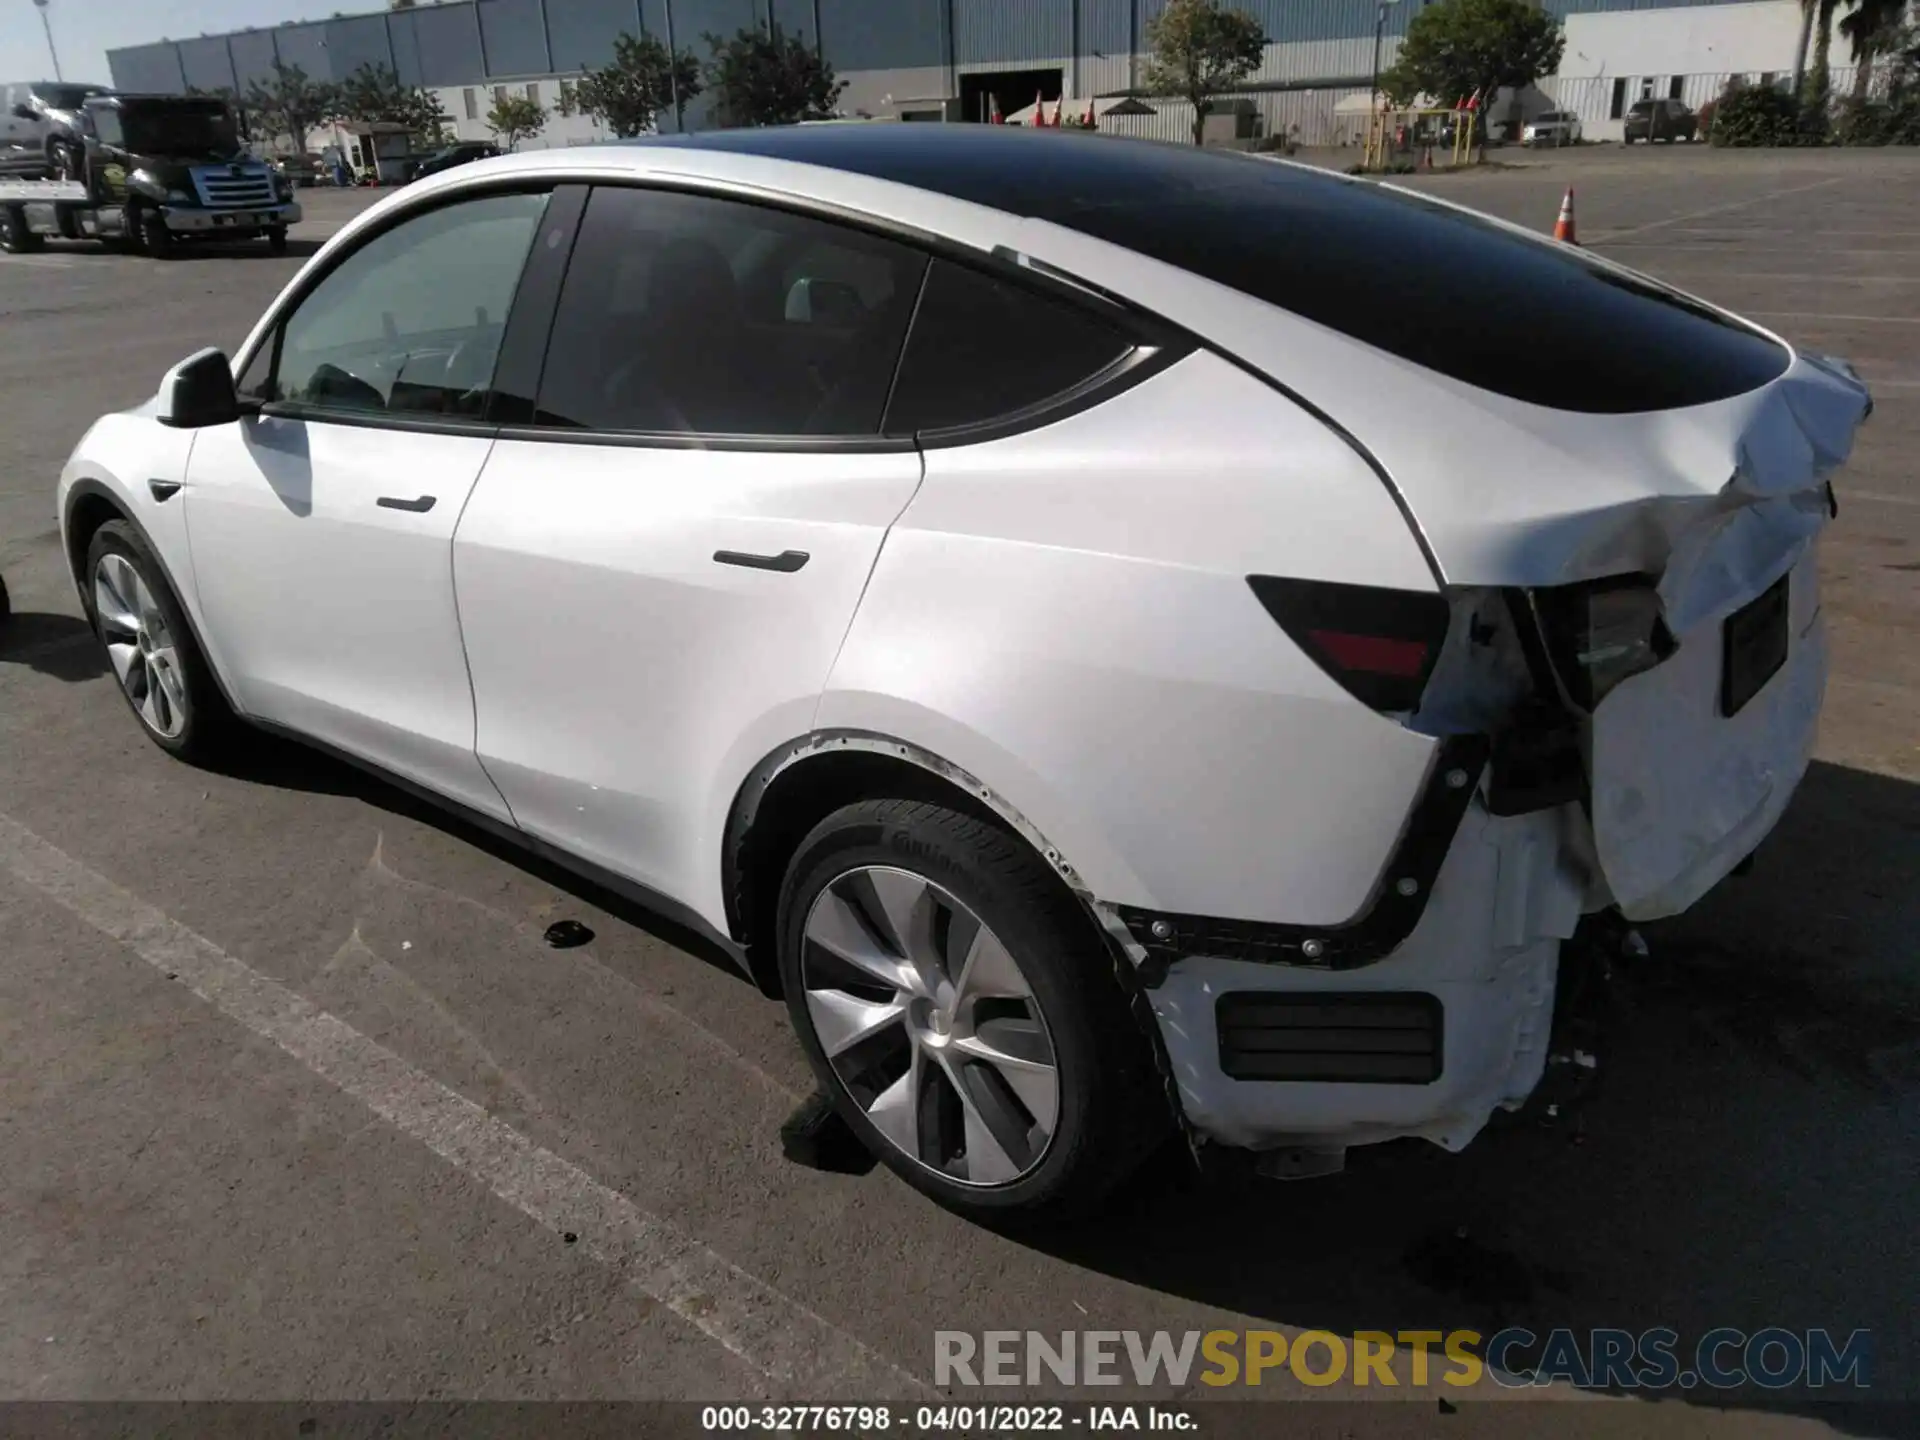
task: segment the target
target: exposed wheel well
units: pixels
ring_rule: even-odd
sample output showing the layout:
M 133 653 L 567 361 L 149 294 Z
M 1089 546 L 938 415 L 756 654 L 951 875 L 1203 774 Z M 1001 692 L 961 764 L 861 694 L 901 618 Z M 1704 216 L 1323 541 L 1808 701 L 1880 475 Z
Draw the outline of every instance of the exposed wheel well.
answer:
M 93 537 L 102 525 L 111 520 L 131 518 L 112 500 L 98 490 L 90 490 L 78 497 L 71 506 L 67 530 L 67 555 L 70 571 L 82 596 L 83 603 L 87 602 L 84 574 L 86 559 Z
M 954 781 L 898 755 L 867 749 L 826 749 L 781 768 L 754 798 L 758 782 L 751 782 L 735 807 L 723 863 L 729 930 L 744 946 L 754 978 L 764 993 L 777 999 L 780 994 L 775 926 L 779 892 L 791 855 L 814 826 L 838 808 L 861 800 L 881 798 L 929 801 L 992 824 L 1027 843 L 992 807 Z

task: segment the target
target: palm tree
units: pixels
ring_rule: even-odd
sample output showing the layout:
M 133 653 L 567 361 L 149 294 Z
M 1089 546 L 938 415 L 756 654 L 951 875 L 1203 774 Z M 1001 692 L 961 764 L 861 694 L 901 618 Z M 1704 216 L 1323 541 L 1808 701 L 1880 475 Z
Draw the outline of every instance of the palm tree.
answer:
M 1853 11 L 1840 20 L 1839 31 L 1849 42 L 1855 66 L 1851 97 L 1856 106 L 1866 100 L 1874 63 L 1883 42 L 1900 27 L 1907 0 L 1855 0 Z

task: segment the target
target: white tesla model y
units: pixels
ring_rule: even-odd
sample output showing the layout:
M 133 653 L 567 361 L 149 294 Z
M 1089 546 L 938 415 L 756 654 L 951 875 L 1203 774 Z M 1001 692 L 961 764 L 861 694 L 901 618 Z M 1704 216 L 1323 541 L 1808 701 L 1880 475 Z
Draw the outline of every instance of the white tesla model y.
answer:
M 206 351 L 171 371 L 152 403 L 97 422 L 63 471 L 58 502 L 73 574 L 139 725 L 175 755 L 213 754 L 241 719 L 325 746 L 701 928 L 786 1005 L 820 1082 L 867 1145 L 909 1181 L 962 1211 L 1037 1211 L 1095 1199 L 1163 1134 L 1243 1149 L 1324 1152 L 1409 1135 L 1457 1149 L 1541 1079 L 1561 950 L 1585 914 L 1661 917 L 1691 906 L 1774 826 L 1808 762 L 1826 671 L 1814 546 L 1869 395 L 1850 369 L 1623 268 L 1432 199 L 1268 160 L 1116 139 L 996 128 L 865 125 L 739 131 L 486 160 L 406 188 L 343 228 L 274 302 L 233 359 Z

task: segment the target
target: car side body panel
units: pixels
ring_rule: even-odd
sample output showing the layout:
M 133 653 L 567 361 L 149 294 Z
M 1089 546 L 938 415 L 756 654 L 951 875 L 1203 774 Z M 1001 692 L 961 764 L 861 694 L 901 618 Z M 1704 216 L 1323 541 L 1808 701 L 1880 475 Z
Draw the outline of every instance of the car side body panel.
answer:
M 477 754 L 528 833 L 688 905 L 718 929 L 727 927 L 720 866 L 728 811 L 748 774 L 770 751 L 810 730 L 817 702 L 889 526 L 921 483 L 921 457 L 914 451 L 789 453 L 501 438 L 492 452 L 454 539 L 454 577 L 478 717 Z M 787 571 L 720 559 L 721 554 L 772 557 L 791 551 L 807 558 Z
M 1355 451 L 1319 420 L 1221 358 L 1200 351 L 1105 404 L 1026 433 L 973 445 L 929 447 L 923 489 L 893 528 L 820 705 L 817 726 L 898 736 L 982 778 L 1053 843 L 1096 899 L 1210 916 L 1335 924 L 1364 908 L 1430 766 L 1437 743 L 1363 707 L 1299 651 L 1255 599 L 1246 577 L 1265 572 L 1433 592 L 1433 577 L 1389 494 Z

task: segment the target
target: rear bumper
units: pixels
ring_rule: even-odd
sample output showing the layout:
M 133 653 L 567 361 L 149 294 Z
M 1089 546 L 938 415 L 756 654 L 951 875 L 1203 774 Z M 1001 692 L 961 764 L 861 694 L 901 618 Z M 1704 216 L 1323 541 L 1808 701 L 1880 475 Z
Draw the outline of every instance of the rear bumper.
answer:
M 288 202 L 247 210 L 212 210 L 189 207 L 163 207 L 161 214 L 168 229 L 176 233 L 199 234 L 233 232 L 253 232 L 290 226 L 300 221 L 303 212 L 297 203 Z
M 1497 1107 L 1518 1105 L 1531 1093 L 1544 1068 L 1561 940 L 1574 934 L 1589 889 L 1585 868 L 1578 863 L 1580 814 L 1575 806 L 1518 817 L 1492 817 L 1477 800 L 1462 820 L 1427 907 L 1410 937 L 1390 957 L 1360 969 L 1337 971 L 1194 955 L 1173 966 L 1160 986 L 1148 992 L 1188 1124 L 1215 1143 L 1256 1150 L 1288 1146 L 1339 1148 L 1414 1135 L 1456 1151 L 1470 1141 Z M 1428 997 L 1437 1010 L 1436 1076 L 1425 1083 L 1236 1079 L 1222 1066 L 1221 997 L 1257 994 Z

